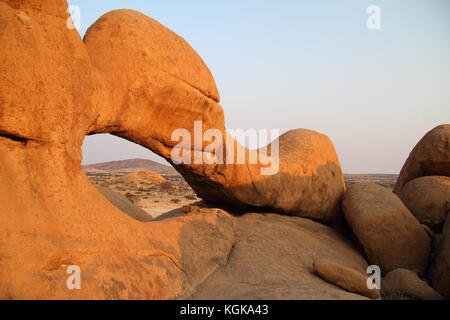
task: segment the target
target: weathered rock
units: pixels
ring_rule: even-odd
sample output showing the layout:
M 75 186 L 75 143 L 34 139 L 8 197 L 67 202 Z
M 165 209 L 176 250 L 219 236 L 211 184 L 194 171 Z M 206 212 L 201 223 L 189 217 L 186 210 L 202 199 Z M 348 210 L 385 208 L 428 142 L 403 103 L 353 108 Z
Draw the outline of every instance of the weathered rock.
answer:
M 442 296 L 432 288 L 424 281 L 419 278 L 415 272 L 405 269 L 396 269 L 396 270 L 389 272 L 383 280 L 381 285 L 384 298 L 387 299 L 398 299 L 396 300 L 404 299 L 427 300 L 443 300 Z
M 99 186 L 95 186 L 98 191 L 112 204 L 117 208 L 136 220 L 144 222 L 148 222 L 152 220 L 152 216 L 148 214 L 142 209 L 130 202 L 126 197 L 107 188 Z
M 26 13 L 37 14 L 45 14 L 55 16 L 66 19 L 69 17 L 67 2 L 66 0 L 5 0 L 1 0 L 12 8 L 18 10 L 22 11 Z
M 425 230 L 397 196 L 384 187 L 370 183 L 359 183 L 353 185 L 346 191 L 343 201 L 343 211 L 346 219 L 365 252 L 370 264 L 379 266 L 383 274 L 399 268 L 405 268 L 423 274 L 427 267 L 430 251 L 430 240 Z
M 443 124 L 429 131 L 418 143 L 411 152 L 402 169 L 393 192 L 399 195 L 405 184 L 414 179 L 419 177 L 432 175 L 439 176 L 450 176 L 450 124 Z
M 219 97 L 213 78 L 203 62 L 185 41 L 152 19 L 138 12 L 130 10 L 118 10 L 105 14 L 87 31 L 84 41 L 92 62 L 105 82 L 105 86 L 111 94 L 111 101 L 100 108 L 96 122 L 91 128 L 91 133 L 109 132 L 143 145 L 171 162 L 193 188 L 199 196 L 207 200 L 243 207 L 263 207 L 280 212 L 331 222 L 339 214 L 339 205 L 344 189 L 344 182 L 339 161 L 331 141 L 324 135 L 308 130 L 293 130 L 283 135 L 266 148 L 251 152 L 237 143 L 225 130 L 223 110 L 218 103 Z M 172 152 L 179 142 L 172 140 L 173 131 L 180 128 L 188 131 L 193 140 L 184 148 L 193 163 L 196 157 L 203 159 L 211 154 L 204 150 L 211 142 L 201 140 L 207 129 L 216 129 L 224 139 L 213 152 L 213 156 L 219 154 L 221 149 L 225 164 L 175 164 L 172 160 Z M 271 164 L 250 164 L 250 153 L 260 158 L 267 153 L 277 168 L 272 175 L 262 175 L 262 168 L 269 168 Z M 194 121 L 202 121 L 201 130 L 196 134 Z M 246 164 L 239 164 L 238 156 L 241 151 L 244 155 L 243 160 Z M 279 143 L 279 160 L 275 149 Z M 194 139 L 199 139 L 201 144 L 195 145 Z
M 104 16 L 90 28 L 83 43 L 77 31 L 67 27 L 67 5 L 65 1 L 10 0 L 0 2 L 0 126 L 0 282 L 0 298 L 7 299 L 160 299 L 186 297 L 215 269 L 224 265 L 235 240 L 231 218 L 225 213 L 212 210 L 144 224 L 127 216 L 99 194 L 81 170 L 81 146 L 86 134 L 112 133 L 144 146 L 169 160 L 176 141 L 171 140 L 174 129 L 185 128 L 193 135 L 193 121 L 202 120 L 202 133 L 211 128 L 219 129 L 226 137 L 223 111 L 218 103 L 219 96 L 211 73 L 201 59 L 185 41 L 150 18 L 131 10 L 115 11 Z M 331 143 L 325 136 L 308 131 L 293 131 L 280 138 L 281 157 L 279 174 L 268 179 L 260 173 L 261 165 L 181 165 L 177 167 L 200 194 L 212 200 L 236 202 L 243 205 L 268 206 L 281 211 L 309 216 L 326 221 L 333 220 L 344 187 L 340 166 Z M 82 290 L 66 290 L 67 265 L 78 265 L 82 273 Z M 205 141 L 201 150 L 188 148 L 189 152 L 204 153 Z M 233 147 L 242 148 L 235 141 L 231 140 Z
M 111 106 L 112 111 L 105 114 L 111 116 L 118 111 L 111 105 L 110 88 L 106 87 L 99 73 L 93 66 L 77 31 L 68 29 L 64 18 L 60 16 L 68 7 L 61 1 L 0 1 L 0 20 L 4 22 L 0 31 L 0 152 L 0 299 L 162 299 L 182 297 L 191 294 L 199 283 L 217 268 L 224 265 L 235 240 L 232 219 L 224 212 L 199 213 L 158 222 L 144 223 L 131 218 L 116 208 L 98 193 L 81 170 L 81 148 L 85 135 L 94 128 L 101 112 Z M 67 290 L 67 265 L 77 265 L 81 268 L 82 290 Z M 59 10 L 53 13 L 53 4 Z
M 272 144 L 279 144 L 279 172 L 273 175 L 264 176 L 260 174 L 261 165 L 231 165 L 227 164 L 214 166 L 175 166 L 183 175 L 199 196 L 209 201 L 230 204 L 240 208 L 251 206 L 275 209 L 280 212 L 306 217 L 331 223 L 339 215 L 341 198 L 344 190 L 343 176 L 335 150 L 330 140 L 325 136 L 313 131 L 302 129 L 288 131 Z
M 329 260 L 325 259 L 317 259 L 313 264 L 314 270 L 321 278 L 342 288 L 348 291 L 353 292 L 375 299 L 380 298 L 380 291 L 377 289 L 368 289 L 367 283 L 368 275 Z
M 427 176 L 412 180 L 405 185 L 399 195 L 401 199 L 405 204 L 413 215 L 422 223 L 426 225 L 435 231 L 440 232 L 447 215 L 447 206 L 450 201 L 450 177 L 440 176 Z
M 450 213 L 447 217 L 446 222 L 444 226 L 442 239 L 440 242 L 437 252 L 437 254 L 432 264 L 430 269 L 429 276 L 432 285 L 434 289 L 441 293 L 446 299 L 450 299 Z
M 191 298 L 196 299 L 264 299 L 309 299 L 368 299 L 361 295 L 349 292 L 323 280 L 314 273 L 313 262 L 318 260 L 325 259 L 331 260 L 344 267 L 355 272 L 364 273 L 367 268 L 367 262 L 350 241 L 329 227 L 305 218 L 284 216 L 275 214 L 266 214 L 250 213 L 233 219 L 237 236 L 236 243 L 230 255 L 227 265 L 223 268 L 214 272 L 198 289 Z

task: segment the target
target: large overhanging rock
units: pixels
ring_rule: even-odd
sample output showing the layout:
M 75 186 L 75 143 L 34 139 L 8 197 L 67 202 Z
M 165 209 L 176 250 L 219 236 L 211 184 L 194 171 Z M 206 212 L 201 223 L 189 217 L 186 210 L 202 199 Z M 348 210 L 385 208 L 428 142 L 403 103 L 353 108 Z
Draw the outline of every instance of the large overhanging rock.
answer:
M 340 165 L 332 143 L 326 136 L 309 130 L 294 130 L 283 135 L 266 148 L 251 152 L 238 144 L 225 130 L 223 110 L 219 104 L 219 96 L 212 76 L 204 63 L 184 40 L 152 19 L 134 10 L 118 10 L 106 14 L 90 27 L 86 34 L 84 41 L 91 60 L 111 95 L 111 100 L 102 106 L 95 123 L 90 133 L 109 132 L 145 146 L 170 161 L 200 196 L 208 200 L 241 207 L 254 206 L 329 222 L 338 214 L 341 196 L 344 190 L 344 181 Z M 193 140 L 183 147 L 189 152 L 190 163 L 174 163 L 172 154 L 179 141 L 173 141 L 172 133 L 183 128 Z M 224 163 L 205 164 L 205 158 L 210 155 L 205 150 L 210 143 L 203 138 L 208 129 L 215 129 L 223 139 L 219 141 L 216 149 L 210 151 Z M 263 155 L 270 156 L 268 164 L 262 163 Z M 201 123 L 201 129 L 196 129 L 195 123 Z M 243 164 L 238 159 L 244 153 Z M 200 163 L 191 163 L 198 159 Z M 252 155 L 257 161 L 252 162 Z
M 142 145 L 170 160 L 176 141 L 171 141 L 171 133 L 178 128 L 184 128 L 193 134 L 195 120 L 202 120 L 202 133 L 211 128 L 217 129 L 226 136 L 223 113 L 213 78 L 204 63 L 183 39 L 142 14 L 129 10 L 116 11 L 104 16 L 88 31 L 84 44 L 76 31 L 67 28 L 67 5 L 65 1 L 12 0 L 0 2 L 0 191 L 0 298 L 24 298 L 28 299 L 71 298 L 95 299 L 112 298 L 173 298 L 187 296 L 212 272 L 225 264 L 235 239 L 232 221 L 226 212 L 214 210 L 159 222 L 145 223 L 134 220 L 110 204 L 91 184 L 81 169 L 81 148 L 85 135 L 110 132 Z M 213 165 L 181 164 L 176 166 L 198 193 L 211 200 L 271 208 L 278 211 L 329 221 L 337 214 L 339 201 L 344 188 L 341 170 L 332 144 L 325 136 L 309 131 L 293 131 L 279 138 L 280 157 L 278 174 L 268 177 L 261 174 L 261 165 Z M 65 285 L 67 265 L 79 265 L 82 272 L 83 290 L 68 290 Z M 203 153 L 204 142 L 199 149 L 187 151 L 194 153 Z M 234 147 L 241 148 L 235 141 L 231 140 Z

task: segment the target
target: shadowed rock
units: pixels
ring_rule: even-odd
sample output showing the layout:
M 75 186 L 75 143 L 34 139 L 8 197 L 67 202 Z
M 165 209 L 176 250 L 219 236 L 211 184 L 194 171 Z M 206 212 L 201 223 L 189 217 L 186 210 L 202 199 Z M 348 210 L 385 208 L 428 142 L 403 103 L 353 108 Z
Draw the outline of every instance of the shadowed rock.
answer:
M 443 298 L 440 294 L 433 289 L 424 281 L 419 278 L 416 273 L 405 269 L 396 269 L 396 270 L 389 272 L 386 277 L 382 281 L 382 291 L 386 299 L 395 299 L 400 300 L 404 299 L 423 300 L 442 300 Z
M 375 299 L 380 298 L 380 290 L 376 289 L 369 289 L 367 285 L 368 275 L 330 260 L 324 259 L 317 259 L 313 264 L 314 270 L 321 278 L 342 288 L 351 292 L 353 292 Z
M 422 226 L 397 196 L 386 188 L 372 183 L 359 183 L 351 186 L 345 193 L 342 205 L 345 218 L 365 252 L 370 264 L 379 266 L 383 274 L 398 268 L 410 269 L 420 274 L 424 274 L 427 266 L 430 253 L 430 239 Z
M 148 222 L 152 220 L 152 217 L 148 214 L 142 209 L 136 206 L 132 203 L 124 196 L 109 189 L 99 186 L 95 186 L 98 191 L 112 204 L 117 208 L 136 220 L 144 222 Z
M 433 288 L 442 294 L 446 299 L 450 299 L 450 214 L 447 214 L 446 222 L 444 226 L 443 233 L 443 237 L 438 248 L 436 256 L 431 266 L 429 274 L 430 278 Z
M 411 212 L 421 223 L 426 225 L 433 230 L 440 233 L 447 214 L 447 205 L 450 204 L 450 177 L 440 176 L 427 176 L 412 180 L 406 184 L 400 193 L 400 197 Z

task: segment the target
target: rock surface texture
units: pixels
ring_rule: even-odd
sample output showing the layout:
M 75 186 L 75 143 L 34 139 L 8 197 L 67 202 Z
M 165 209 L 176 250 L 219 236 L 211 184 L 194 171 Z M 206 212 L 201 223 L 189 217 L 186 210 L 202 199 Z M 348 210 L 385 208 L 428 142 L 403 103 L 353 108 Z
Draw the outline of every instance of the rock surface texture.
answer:
M 400 197 L 411 212 L 421 223 L 426 225 L 431 229 L 437 232 L 441 232 L 442 226 L 445 221 L 447 214 L 448 206 L 450 203 L 450 177 L 440 176 L 427 176 L 412 180 L 406 184 L 400 193 Z
M 430 253 L 430 240 L 425 230 L 398 197 L 386 188 L 373 183 L 359 183 L 351 186 L 345 193 L 342 206 L 345 217 L 352 230 L 365 252 L 370 264 L 379 266 L 383 274 L 398 268 L 409 269 L 424 275 L 427 266 Z
M 242 299 L 364 299 L 364 296 L 349 292 L 320 278 L 314 271 L 312 262 L 322 259 L 332 260 L 354 273 L 365 274 L 368 264 L 350 241 L 329 227 L 305 218 L 284 216 L 273 214 L 248 213 L 240 217 L 235 217 L 234 222 L 236 233 L 236 244 L 229 257 L 227 265 L 213 273 L 197 290 L 191 299 Z

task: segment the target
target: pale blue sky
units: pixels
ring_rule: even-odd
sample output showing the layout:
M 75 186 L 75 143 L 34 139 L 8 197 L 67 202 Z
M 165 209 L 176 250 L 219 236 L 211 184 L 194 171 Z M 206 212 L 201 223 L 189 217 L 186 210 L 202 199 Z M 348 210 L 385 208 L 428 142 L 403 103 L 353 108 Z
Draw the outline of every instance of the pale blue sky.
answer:
M 81 34 L 103 14 L 111 10 L 122 8 L 136 9 L 155 19 L 187 40 L 204 60 L 212 72 L 219 90 L 228 128 L 279 128 L 281 132 L 296 128 L 306 128 L 316 130 L 329 136 L 335 145 L 344 173 L 398 173 L 412 148 L 425 133 L 436 125 L 450 122 L 450 0 L 371 0 L 219 1 L 179 1 L 171 0 L 147 1 L 141 0 L 115 1 L 69 0 L 70 4 L 81 7 Z M 111 136 L 87 137 L 83 149 L 83 163 L 90 163 L 139 157 L 156 160 L 156 156 L 144 148 Z M 378 5 L 381 9 L 381 30 L 369 30 L 366 26 L 368 5 Z

